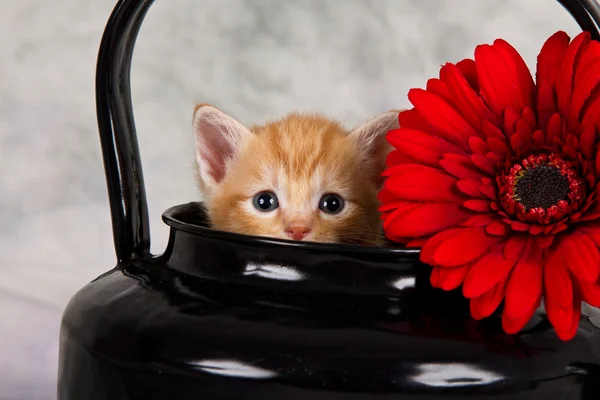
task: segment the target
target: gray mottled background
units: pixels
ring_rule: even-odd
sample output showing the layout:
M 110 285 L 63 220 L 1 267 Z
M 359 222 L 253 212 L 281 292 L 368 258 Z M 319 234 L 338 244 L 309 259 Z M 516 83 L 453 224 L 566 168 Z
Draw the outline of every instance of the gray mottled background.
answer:
M 194 102 L 212 102 L 245 123 L 259 122 L 295 109 L 321 111 L 352 125 L 388 109 L 407 106 L 406 93 L 410 87 L 424 87 L 427 78 L 435 76 L 441 64 L 471 56 L 475 45 L 503 36 L 523 54 L 531 68 L 543 40 L 560 28 L 573 35 L 579 31 L 573 19 L 553 0 L 161 0 L 149 12 L 136 47 L 132 75 L 133 97 L 150 207 L 154 252 L 161 252 L 168 232 L 159 215 L 170 205 L 197 199 L 191 167 L 193 156 L 190 122 Z M 111 229 L 96 127 L 93 84 L 96 53 L 102 31 L 114 0 L 0 0 L 0 251 L 0 400 L 54 400 L 59 319 L 66 302 L 79 287 L 114 265 Z

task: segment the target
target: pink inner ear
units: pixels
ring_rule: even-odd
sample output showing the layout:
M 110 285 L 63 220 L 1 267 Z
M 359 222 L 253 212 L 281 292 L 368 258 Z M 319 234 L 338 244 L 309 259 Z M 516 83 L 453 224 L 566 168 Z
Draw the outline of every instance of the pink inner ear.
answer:
M 207 172 L 217 184 L 226 176 L 226 164 L 228 160 L 234 156 L 237 143 L 240 139 L 240 132 L 235 132 L 235 130 L 246 129 L 233 120 L 228 121 L 230 118 L 225 115 L 212 115 L 221 112 L 214 110 L 208 110 L 195 121 L 196 151 L 201 165 L 199 167 Z
M 210 127 L 204 126 L 203 139 L 196 142 L 197 151 L 199 155 L 205 162 L 209 173 L 216 183 L 220 182 L 224 178 L 226 171 L 226 161 L 233 156 L 233 147 L 214 126 Z

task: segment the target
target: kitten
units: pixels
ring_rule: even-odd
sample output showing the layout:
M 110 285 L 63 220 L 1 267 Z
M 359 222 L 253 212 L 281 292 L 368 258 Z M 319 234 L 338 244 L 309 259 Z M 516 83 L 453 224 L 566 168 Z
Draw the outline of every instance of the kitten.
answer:
M 383 181 L 381 176 L 387 155 L 392 148 L 384 138 L 387 132 L 398 127 L 398 112 L 392 111 L 381 115 L 350 132 L 334 121 L 319 115 L 292 113 L 279 120 L 248 128 L 214 107 L 205 104 L 196 106 L 193 120 L 199 185 L 212 227 L 219 230 L 251 235 L 303 241 L 376 245 L 383 243 L 377 194 Z

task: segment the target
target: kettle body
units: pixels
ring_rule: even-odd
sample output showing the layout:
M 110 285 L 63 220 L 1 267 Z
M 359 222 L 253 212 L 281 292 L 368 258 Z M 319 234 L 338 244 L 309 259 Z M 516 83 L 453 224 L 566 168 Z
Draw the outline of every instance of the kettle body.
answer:
M 59 400 L 163 400 L 174 396 L 178 399 L 373 399 L 388 398 L 417 399 L 474 398 L 497 399 L 600 399 L 600 330 L 583 318 L 576 337 L 567 343 L 558 339 L 542 309 L 538 311 L 525 329 L 517 335 L 503 334 L 499 314 L 478 323 L 470 318 L 468 304 L 460 293 L 435 290 L 428 284 L 429 267 L 419 264 L 417 253 L 390 248 L 377 251 L 359 247 L 318 244 L 300 245 L 214 231 L 207 227 L 201 204 L 192 203 L 168 209 L 163 218 L 172 227 L 168 248 L 162 256 L 125 262 L 84 287 L 69 303 L 62 321 L 59 390 Z

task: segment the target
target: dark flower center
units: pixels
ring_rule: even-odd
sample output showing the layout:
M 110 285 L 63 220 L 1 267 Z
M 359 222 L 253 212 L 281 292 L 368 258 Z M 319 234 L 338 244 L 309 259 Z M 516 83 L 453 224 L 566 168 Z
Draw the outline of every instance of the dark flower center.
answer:
M 543 225 L 558 221 L 574 212 L 582 203 L 585 199 L 585 184 L 573 164 L 564 160 L 556 154 L 542 154 L 538 155 L 531 155 L 503 171 L 497 178 L 501 203 L 506 213 L 515 217 L 520 221 L 541 224 Z
M 535 167 L 526 169 L 523 174 L 516 181 L 514 195 L 518 202 L 524 206 L 526 211 L 536 208 L 547 209 L 557 204 L 561 201 L 568 201 L 569 179 L 560 172 L 558 168 L 548 165 L 540 165 Z

